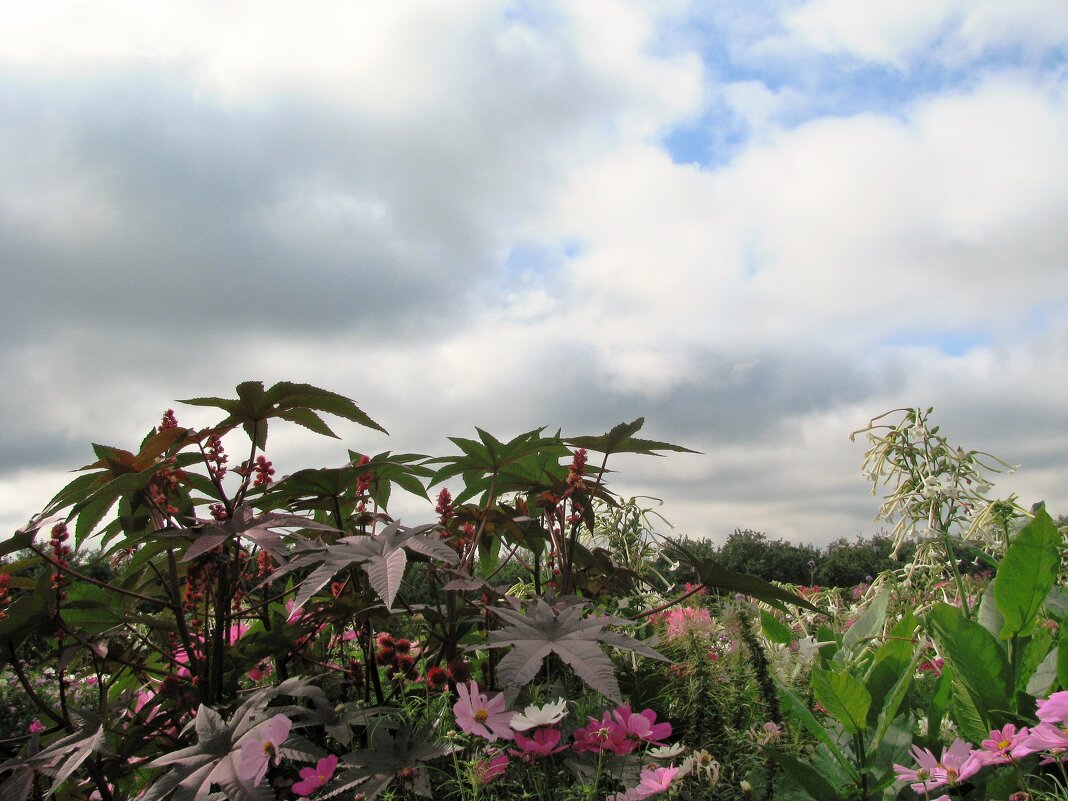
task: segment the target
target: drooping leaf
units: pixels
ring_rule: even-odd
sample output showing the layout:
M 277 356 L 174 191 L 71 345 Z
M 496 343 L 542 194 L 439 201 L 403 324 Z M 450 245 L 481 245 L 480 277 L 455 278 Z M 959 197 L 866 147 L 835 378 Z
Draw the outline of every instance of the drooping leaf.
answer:
M 504 628 L 490 632 L 485 646 L 489 648 L 513 647 L 498 664 L 498 676 L 505 688 L 506 699 L 513 701 L 520 689 L 532 680 L 549 654 L 555 654 L 592 688 L 614 701 L 623 702 L 611 659 L 601 648 L 603 644 L 634 652 L 648 658 L 669 661 L 653 649 L 628 635 L 606 630 L 606 626 L 624 626 L 629 622 L 616 617 L 595 615 L 583 617 L 589 605 L 584 602 L 566 603 L 558 611 L 539 597 L 526 614 L 500 607 L 492 610 L 505 624 Z
M 257 515 L 249 505 L 243 504 L 234 510 L 233 516 L 225 520 L 194 527 L 181 529 L 169 529 L 162 533 L 169 538 L 187 538 L 191 536 L 194 540 L 181 557 L 181 561 L 189 561 L 232 539 L 242 537 L 254 543 L 280 562 L 289 557 L 283 543 L 283 536 L 272 530 L 280 528 L 311 529 L 321 531 L 337 531 L 333 527 L 296 515 L 269 512 Z M 286 537 L 301 542 L 304 538 L 289 532 Z
M 656 451 L 669 451 L 685 453 L 699 453 L 690 449 L 669 443 L 636 438 L 632 436 L 643 427 L 645 421 L 643 416 L 629 423 L 620 423 L 604 434 L 597 436 L 581 436 L 564 439 L 567 444 L 577 448 L 583 448 L 608 455 L 615 453 L 631 453 L 649 455 L 660 455 Z
M 728 570 L 712 558 L 696 556 L 685 547 L 676 541 L 666 540 L 665 549 L 673 555 L 690 564 L 696 571 L 701 582 L 711 588 L 748 595 L 785 611 L 784 603 L 803 607 L 818 613 L 819 609 L 798 595 L 768 582 L 758 577 Z

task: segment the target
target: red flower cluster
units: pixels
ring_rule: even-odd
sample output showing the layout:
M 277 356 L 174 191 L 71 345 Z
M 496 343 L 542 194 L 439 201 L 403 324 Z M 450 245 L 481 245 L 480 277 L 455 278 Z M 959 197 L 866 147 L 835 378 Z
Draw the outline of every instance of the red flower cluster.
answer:
M 213 433 L 209 438 L 208 443 L 203 452 L 208 472 L 211 479 L 217 482 L 222 480 L 226 473 L 227 469 L 225 465 L 229 457 L 225 454 L 224 447 L 220 438 Z

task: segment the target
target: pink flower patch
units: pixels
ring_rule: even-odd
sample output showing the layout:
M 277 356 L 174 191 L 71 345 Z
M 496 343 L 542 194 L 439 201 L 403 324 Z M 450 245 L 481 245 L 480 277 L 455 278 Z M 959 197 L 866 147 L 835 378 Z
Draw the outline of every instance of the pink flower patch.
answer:
M 319 760 L 315 768 L 307 767 L 300 769 L 301 780 L 293 785 L 292 791 L 302 796 L 306 796 L 314 792 L 323 786 L 334 776 L 338 763 L 338 757 L 333 754 Z

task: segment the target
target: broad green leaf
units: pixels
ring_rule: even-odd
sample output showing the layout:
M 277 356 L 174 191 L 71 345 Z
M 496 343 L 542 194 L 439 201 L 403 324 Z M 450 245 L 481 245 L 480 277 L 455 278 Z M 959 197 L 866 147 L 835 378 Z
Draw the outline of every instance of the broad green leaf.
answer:
M 841 792 L 827 781 L 821 773 L 807 763 L 800 760 L 795 757 L 776 750 L 770 750 L 768 754 L 784 771 L 784 772 L 812 798 L 816 801 L 832 801 L 843 797 Z
M 1014 695 L 1014 681 L 1004 650 L 995 637 L 979 624 L 968 619 L 960 609 L 940 602 L 934 606 L 929 614 L 928 619 L 932 634 L 947 662 L 952 666 L 954 675 L 982 720 L 987 731 L 1008 721 Z
M 1005 625 L 1005 620 L 997 606 L 994 595 L 994 589 L 997 583 L 996 576 L 987 586 L 980 600 L 977 613 L 977 619 L 980 624 L 995 637 L 999 637 Z
M 761 610 L 760 614 L 761 618 L 761 627 L 766 637 L 772 642 L 783 645 L 789 644 L 794 638 L 794 633 L 788 626 L 766 610 Z
M 814 737 L 828 750 L 841 767 L 850 777 L 854 781 L 859 781 L 859 775 L 852 760 L 848 758 L 838 745 L 805 704 L 800 701 L 789 689 L 781 685 L 778 687 L 780 699 L 787 712 L 795 718 Z
M 1047 697 L 1052 691 L 1054 683 L 1058 677 L 1058 665 L 1059 647 L 1048 652 L 1043 660 L 1030 675 L 1026 688 L 1028 694 L 1037 698 Z
M 866 729 L 868 712 L 871 705 L 871 697 L 861 681 L 844 669 L 829 671 L 814 665 L 812 672 L 812 687 L 814 695 L 819 704 L 851 734 Z
M 874 598 L 865 610 L 845 632 L 842 641 L 842 649 L 838 655 L 842 655 L 846 652 L 852 652 L 856 646 L 866 646 L 869 641 L 882 634 L 890 593 L 885 591 Z
M 877 705 L 879 709 L 877 719 L 876 731 L 872 739 L 872 748 L 878 748 L 898 717 L 898 712 L 910 686 L 917 666 L 924 655 L 926 648 L 925 643 L 920 643 L 915 646 L 912 660 L 901 668 L 896 681 L 885 695 L 885 700 L 881 699 Z
M 923 646 L 915 644 L 915 635 L 918 622 L 912 613 L 908 612 L 893 628 L 886 640 L 876 652 L 864 683 L 872 698 L 872 708 L 869 717 L 869 724 L 875 724 L 875 718 L 882 713 L 889 693 L 913 660 L 915 651 Z
M 1034 628 L 1046 597 L 1054 586 L 1060 564 L 1059 547 L 1063 538 L 1045 509 L 1039 509 L 1032 521 L 1013 538 L 999 567 L 994 595 L 997 606 L 1006 622 L 999 636 L 1003 640 L 1016 636 L 1028 636 Z

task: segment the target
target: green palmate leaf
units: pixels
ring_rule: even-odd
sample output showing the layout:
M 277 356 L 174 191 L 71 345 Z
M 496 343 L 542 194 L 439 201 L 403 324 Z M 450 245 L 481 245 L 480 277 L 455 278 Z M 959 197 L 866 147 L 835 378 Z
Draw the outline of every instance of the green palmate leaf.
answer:
M 809 764 L 800 760 L 793 756 L 777 750 L 771 750 L 767 753 L 800 788 L 816 801 L 832 801 L 843 797 L 842 793 L 829 782 L 822 774 Z
M 393 522 L 376 535 L 343 537 L 331 546 L 306 545 L 299 554 L 273 573 L 263 584 L 267 584 L 297 570 L 314 568 L 300 584 L 294 605 L 301 607 L 332 580 L 336 574 L 354 565 L 358 565 L 367 573 L 370 583 L 388 608 L 392 607 L 407 563 L 406 550 L 453 565 L 457 564 L 458 556 L 452 548 L 440 540 L 426 535 L 436 531 L 435 524 L 409 528 Z
M 871 697 L 861 681 L 843 669 L 831 671 L 814 666 L 812 670 L 812 687 L 815 698 L 821 706 L 851 734 L 866 729 L 868 712 L 871 705 Z
M 261 381 L 248 381 L 236 386 L 238 399 L 226 399 L 215 397 L 203 397 L 178 401 L 190 405 L 220 408 L 229 415 L 217 426 L 222 431 L 241 426 L 259 449 L 265 449 L 268 429 L 268 419 L 273 418 L 283 419 L 299 424 L 317 433 L 336 438 L 335 434 L 316 412 L 327 412 L 385 433 L 385 429 L 366 415 L 351 399 L 307 384 L 280 382 L 265 390 Z
M 373 801 L 394 781 L 405 780 L 417 795 L 429 797 L 432 793 L 426 765 L 457 750 L 458 747 L 439 744 L 434 738 L 432 725 L 414 730 L 405 724 L 394 735 L 382 725 L 373 730 L 368 748 L 355 751 L 343 756 L 340 761 L 341 772 L 317 798 L 328 799 L 346 792 L 350 798 L 352 789 L 358 789 L 368 801 Z
M 940 651 L 953 669 L 953 673 L 980 718 L 987 731 L 1011 720 L 1014 695 L 1014 681 L 1004 650 L 995 637 L 979 624 L 968 619 L 961 610 L 940 602 L 934 606 L 928 616 L 928 624 Z
M 1000 564 L 994 584 L 994 598 L 1005 623 L 999 635 L 1001 639 L 1009 639 L 1014 636 L 1029 636 L 1038 620 L 1044 601 L 1055 583 L 1060 563 L 1059 547 L 1063 538 L 1045 509 L 1039 509 L 1032 521 L 1013 538 Z
M 628 626 L 629 621 L 614 617 L 597 615 L 583 616 L 588 606 L 585 602 L 561 604 L 558 611 L 539 597 L 526 615 L 503 607 L 491 610 L 506 624 L 503 628 L 489 633 L 486 648 L 513 648 L 498 664 L 498 676 L 505 688 L 506 697 L 510 702 L 517 697 L 520 690 L 534 678 L 549 654 L 555 654 L 575 671 L 576 675 L 598 692 L 621 704 L 622 700 L 612 661 L 601 648 L 601 644 L 632 651 L 644 657 L 668 661 L 664 656 L 628 635 L 605 630 L 606 626 Z
M 648 455 L 658 455 L 656 451 L 670 451 L 686 453 L 699 453 L 690 449 L 669 443 L 636 438 L 632 436 L 643 427 L 645 421 L 643 416 L 629 423 L 621 423 L 606 433 L 598 436 L 579 436 L 566 439 L 565 442 L 573 447 L 586 449 L 609 455 L 616 453 L 632 453 Z
M 56 593 L 51 588 L 51 566 L 38 575 L 34 592 L 17 598 L 6 610 L 7 614 L 0 622 L 0 645 L 18 646 L 31 635 L 49 630 L 52 624 L 52 616 L 56 608 Z M 4 659 L 8 652 L 8 648 L 0 648 L 0 660 Z

